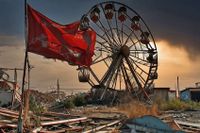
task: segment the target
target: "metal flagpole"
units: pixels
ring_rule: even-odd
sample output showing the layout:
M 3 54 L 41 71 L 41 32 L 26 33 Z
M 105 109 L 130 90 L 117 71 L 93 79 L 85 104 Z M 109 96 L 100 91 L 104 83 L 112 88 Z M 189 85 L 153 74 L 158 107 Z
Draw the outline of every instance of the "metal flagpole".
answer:
M 22 85 L 22 89 L 21 100 L 20 113 L 19 111 L 18 124 L 17 133 L 23 133 L 23 121 L 22 117 L 23 113 L 24 101 L 24 92 L 25 80 L 26 74 L 27 62 L 28 58 L 27 43 L 27 0 L 24 0 L 24 10 L 25 18 L 24 16 L 25 20 L 24 18 L 25 24 L 25 30 L 24 28 L 25 32 L 25 52 L 23 72 Z

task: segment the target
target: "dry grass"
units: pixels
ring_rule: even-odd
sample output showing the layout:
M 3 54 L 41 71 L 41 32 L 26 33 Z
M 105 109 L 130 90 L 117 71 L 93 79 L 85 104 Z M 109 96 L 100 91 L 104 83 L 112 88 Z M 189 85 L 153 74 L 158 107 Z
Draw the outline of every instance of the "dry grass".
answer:
M 119 111 L 125 114 L 126 115 L 128 116 L 126 117 L 133 118 L 140 117 L 146 115 L 150 115 L 157 116 L 159 115 L 158 106 L 156 105 L 145 105 L 145 104 L 138 101 L 132 101 L 126 104 L 121 105 L 118 107 Z

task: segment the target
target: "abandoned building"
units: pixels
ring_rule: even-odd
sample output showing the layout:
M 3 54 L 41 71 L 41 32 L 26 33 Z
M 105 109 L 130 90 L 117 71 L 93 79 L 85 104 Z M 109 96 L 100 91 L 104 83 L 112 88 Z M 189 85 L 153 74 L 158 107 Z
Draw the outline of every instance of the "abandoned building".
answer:
M 9 84 L 4 81 L 0 81 L 0 106 L 4 106 L 10 103 L 11 103 L 13 95 L 13 93 L 10 86 L 8 85 Z
M 190 100 L 198 102 L 200 102 L 200 87 L 189 87 L 191 88 L 187 88 L 181 91 L 180 98 L 185 101 L 189 101 Z
M 174 89 L 170 89 L 168 93 L 169 100 L 176 99 L 177 97 L 177 91 Z
M 166 87 L 155 87 L 154 90 L 153 100 L 156 101 L 161 101 L 159 100 L 164 101 L 170 100 L 169 99 L 169 92 L 170 88 Z

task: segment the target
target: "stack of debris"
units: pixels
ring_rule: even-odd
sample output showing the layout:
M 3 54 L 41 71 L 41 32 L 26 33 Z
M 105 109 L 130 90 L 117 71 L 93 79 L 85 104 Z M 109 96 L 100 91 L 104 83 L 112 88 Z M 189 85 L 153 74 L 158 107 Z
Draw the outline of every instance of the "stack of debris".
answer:
M 102 112 L 98 112 L 98 113 L 94 112 L 93 114 L 87 115 L 82 114 L 77 115 L 73 114 L 52 112 L 43 112 L 45 113 L 34 115 L 36 114 L 29 113 L 30 118 L 29 123 L 24 126 L 27 133 L 28 132 L 49 133 L 54 132 L 52 133 L 78 132 L 82 132 L 87 133 L 100 131 L 104 130 L 109 131 L 113 130 L 117 127 L 119 127 L 120 123 L 122 120 L 122 115 L 117 113 L 116 114 L 112 114 L 112 116 L 108 113 Z M 17 124 L 18 120 L 19 112 L 14 111 L 3 108 L 0 108 L 0 132 L 15 132 L 17 129 Z
M 25 132 L 42 133 L 54 133 L 77 132 L 89 133 L 94 132 L 121 132 L 125 133 L 132 132 L 142 132 L 149 131 L 156 132 L 161 131 L 182 133 L 183 131 L 188 132 L 200 132 L 200 127 L 198 121 L 194 122 L 185 120 L 187 115 L 191 114 L 193 112 L 189 112 L 171 111 L 165 112 L 161 115 L 157 117 L 150 115 L 145 115 L 140 117 L 134 118 L 128 118 L 123 114 L 118 112 L 117 108 L 109 108 L 105 106 L 94 106 L 90 105 L 90 106 L 81 107 L 77 107 L 73 109 L 67 111 L 63 109 L 63 112 L 57 112 L 47 111 L 37 114 L 33 114 L 30 110 L 28 119 L 24 126 Z M 0 108 L 0 132 L 4 133 L 11 132 L 16 132 L 19 114 L 19 112 L 11 110 L 4 108 Z M 192 117 L 190 115 L 190 119 L 199 117 L 199 111 L 196 111 L 192 114 L 198 114 Z
M 151 106 L 147 105 L 137 102 L 131 102 L 128 104 L 124 104 L 117 107 L 109 107 L 101 105 L 89 105 L 85 103 L 83 98 L 86 95 L 73 95 L 62 98 L 59 96 L 60 100 L 56 101 L 57 97 L 56 95 L 46 94 L 36 91 L 31 91 L 30 104 L 30 111 L 25 111 L 23 117 L 24 115 L 24 128 L 25 132 L 42 133 L 54 133 L 77 132 L 89 133 L 94 132 L 121 132 L 125 133 L 132 132 L 144 132 L 149 131 L 156 132 L 160 132 L 164 131 L 169 132 L 174 132 L 181 133 L 182 131 L 189 132 L 200 132 L 200 120 L 200 111 L 172 111 L 160 112 L 156 106 Z M 11 110 L 7 108 L 0 108 L 0 132 L 5 133 L 16 132 L 18 123 L 19 112 L 15 110 Z M 44 104 L 45 109 L 41 109 L 40 103 Z M 66 108 L 71 106 L 72 100 L 74 106 L 71 108 Z M 27 117 L 25 112 L 28 112 L 28 117 Z
M 163 113 L 160 117 L 164 122 L 169 123 L 173 123 L 173 125 L 177 125 L 175 126 L 182 130 L 186 132 L 200 132 L 200 110 L 191 110 L 189 111 L 167 111 L 163 112 Z

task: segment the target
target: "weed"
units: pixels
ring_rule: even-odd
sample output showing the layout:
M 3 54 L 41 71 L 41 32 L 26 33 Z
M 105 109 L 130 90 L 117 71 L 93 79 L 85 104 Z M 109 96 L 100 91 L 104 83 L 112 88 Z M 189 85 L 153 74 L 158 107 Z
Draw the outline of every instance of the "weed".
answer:
M 157 116 L 159 114 L 158 107 L 157 105 L 147 105 L 141 102 L 137 101 L 132 101 L 126 104 L 120 105 L 119 106 L 119 111 L 120 111 L 126 114 L 129 118 L 133 118 L 138 117 L 145 115 L 150 115 Z
M 200 109 L 200 102 L 188 101 L 182 101 L 178 99 L 174 99 L 172 100 L 168 100 L 170 101 L 163 102 L 159 104 L 159 108 L 162 110 L 185 110 L 196 109 Z
M 31 111 L 35 114 L 40 114 L 45 111 L 45 110 L 44 106 L 40 105 L 42 104 L 37 102 L 36 101 L 32 96 L 30 96 L 29 105 Z
M 78 95 L 76 95 L 73 100 L 74 105 L 77 106 L 82 106 L 86 105 L 86 100 L 84 95 L 80 94 Z
M 68 109 L 73 108 L 75 106 L 72 100 L 73 99 L 67 99 L 63 101 L 64 107 Z

